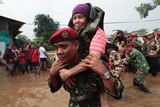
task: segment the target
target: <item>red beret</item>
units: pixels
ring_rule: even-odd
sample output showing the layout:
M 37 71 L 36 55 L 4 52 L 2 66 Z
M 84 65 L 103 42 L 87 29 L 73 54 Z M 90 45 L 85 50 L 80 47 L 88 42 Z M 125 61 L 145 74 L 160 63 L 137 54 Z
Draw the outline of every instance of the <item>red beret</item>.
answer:
M 137 34 L 131 34 L 131 36 L 132 38 L 137 37 Z
M 143 38 L 147 38 L 147 35 L 145 34 L 141 37 Z
M 76 33 L 73 29 L 69 28 L 63 28 L 61 29 L 60 29 L 57 31 L 50 37 L 49 42 L 52 44 L 63 41 L 71 40 L 75 40 L 76 38 Z
M 129 43 L 125 46 L 127 47 L 131 47 L 130 46 L 134 47 L 134 44 L 133 43 Z
M 160 36 L 160 30 L 159 32 L 155 32 L 157 36 Z

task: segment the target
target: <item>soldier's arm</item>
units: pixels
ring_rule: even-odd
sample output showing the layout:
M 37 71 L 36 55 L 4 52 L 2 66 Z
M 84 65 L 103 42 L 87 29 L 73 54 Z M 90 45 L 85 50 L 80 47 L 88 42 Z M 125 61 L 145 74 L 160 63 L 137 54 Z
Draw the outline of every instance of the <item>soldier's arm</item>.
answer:
M 50 90 L 52 93 L 56 92 L 61 88 L 62 84 L 62 82 L 59 75 L 53 75 L 55 76 L 50 76 L 50 78 L 48 80 L 48 84 L 50 88 Z
M 91 68 L 92 70 L 100 75 L 103 81 L 104 85 L 104 92 L 108 94 L 117 99 L 120 99 L 122 96 L 123 87 L 120 81 L 117 80 L 119 79 L 115 79 L 112 75 L 109 69 L 107 69 L 107 68 L 101 60 L 96 58 L 96 57 L 89 55 L 83 62 L 82 66 L 83 64 L 83 66 Z
M 51 92 L 55 92 L 59 90 L 61 88 L 62 84 L 61 77 L 60 79 L 59 71 L 65 67 L 66 65 L 61 64 L 61 62 L 62 61 L 59 60 L 55 61 L 52 65 L 52 66 L 50 70 L 49 77 L 51 78 L 48 79 L 48 83 L 51 90 Z

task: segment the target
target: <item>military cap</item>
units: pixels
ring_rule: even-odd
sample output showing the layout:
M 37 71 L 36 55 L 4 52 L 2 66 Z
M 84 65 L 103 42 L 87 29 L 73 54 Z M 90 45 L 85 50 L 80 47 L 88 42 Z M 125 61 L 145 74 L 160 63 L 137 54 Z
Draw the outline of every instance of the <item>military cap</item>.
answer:
M 59 42 L 71 40 L 76 40 L 76 32 L 71 28 L 63 28 L 61 29 L 60 29 L 57 31 L 50 37 L 49 42 L 52 44 Z
M 142 38 L 147 38 L 147 34 L 143 34 L 145 35 L 142 35 Z
M 155 32 L 157 36 L 160 36 L 160 30 L 159 32 Z
M 131 34 L 132 39 L 133 38 L 137 37 L 137 34 Z
M 134 44 L 133 43 L 129 43 L 125 46 L 127 47 L 131 47 L 129 46 L 134 47 Z

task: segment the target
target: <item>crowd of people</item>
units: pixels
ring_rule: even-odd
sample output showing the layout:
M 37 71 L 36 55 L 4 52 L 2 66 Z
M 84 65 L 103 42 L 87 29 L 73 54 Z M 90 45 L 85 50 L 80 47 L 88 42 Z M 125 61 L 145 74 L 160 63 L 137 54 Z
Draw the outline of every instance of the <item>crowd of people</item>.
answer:
M 151 73 L 155 77 L 160 70 L 160 61 L 159 57 L 160 53 L 160 33 L 158 32 L 148 32 L 148 33 L 141 36 L 138 36 L 138 35 L 134 33 L 134 34 L 125 35 L 122 30 L 118 30 L 115 34 L 110 37 L 108 43 L 110 47 L 107 48 L 109 49 L 106 49 L 108 53 L 107 58 L 108 56 L 108 61 L 109 65 L 115 76 L 120 77 L 121 73 L 121 72 L 126 70 L 126 68 L 133 72 L 134 74 L 135 72 L 135 77 L 133 80 L 133 85 L 138 87 L 141 90 L 145 92 L 150 92 L 144 85 L 145 76 L 149 73 Z
M 13 46 L 10 44 L 7 45 L 7 48 L 3 56 L 3 58 L 6 62 L 6 70 L 8 71 L 9 75 L 13 76 L 14 75 L 18 73 L 25 74 L 29 72 L 29 71 L 33 71 L 35 73 L 33 74 L 39 75 L 41 70 L 44 69 L 42 70 L 46 70 L 48 69 L 47 64 L 48 60 L 47 59 L 49 58 L 44 47 L 44 43 L 43 42 L 39 48 L 39 50 L 35 48 L 34 44 L 29 43 L 31 44 L 26 44 L 23 46 L 18 48 L 15 46 Z

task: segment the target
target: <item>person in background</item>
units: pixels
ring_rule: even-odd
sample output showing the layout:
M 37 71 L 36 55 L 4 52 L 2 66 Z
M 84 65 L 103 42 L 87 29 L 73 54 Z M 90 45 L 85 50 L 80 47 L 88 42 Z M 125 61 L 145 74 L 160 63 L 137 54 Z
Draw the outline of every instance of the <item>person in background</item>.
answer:
M 26 53 L 23 47 L 21 48 L 19 48 L 18 59 L 19 57 L 19 67 L 23 75 L 24 74 L 29 72 L 26 70 Z
M 156 42 L 157 50 L 157 55 L 159 65 L 160 63 L 160 31 L 156 31 L 158 32 L 155 32 L 157 36 L 157 44 Z
M 32 66 L 31 59 L 29 51 L 26 50 L 28 45 L 28 43 L 26 43 L 26 45 L 25 43 L 23 47 L 24 47 L 25 54 L 26 52 L 26 69 L 28 73 L 30 69 L 31 72 L 32 70 Z
M 115 37 L 113 38 L 113 42 L 117 47 L 117 44 L 121 45 L 121 41 L 125 42 L 126 44 L 127 42 L 127 38 L 125 36 L 123 31 L 121 30 L 117 30 Z
M 26 49 L 28 52 L 29 50 L 31 60 L 32 66 L 36 75 L 37 73 L 39 75 L 40 74 L 39 69 L 39 51 L 35 48 L 34 44 L 29 44 Z
M 105 63 L 103 63 L 100 59 L 93 55 L 89 55 L 82 61 L 78 51 L 79 46 L 79 42 L 76 38 L 76 33 L 73 29 L 69 28 L 62 28 L 53 34 L 50 39 L 50 43 L 54 45 L 55 51 L 58 58 L 53 64 L 49 75 L 50 77 L 48 82 L 49 84 L 50 89 L 53 93 L 57 91 L 61 88 L 62 84 L 66 91 L 70 93 L 70 96 L 69 107 L 105 107 L 103 106 L 109 107 L 111 106 L 109 98 L 109 96 L 111 96 L 119 100 L 122 96 L 122 86 L 121 82 L 113 78 L 110 72 L 106 67 Z M 77 74 L 72 76 L 65 80 L 62 80 L 61 75 L 61 70 L 65 68 L 66 69 L 71 68 L 77 65 L 81 61 L 81 65 L 87 68 L 89 68 L 84 70 L 84 71 Z M 106 93 L 102 95 L 104 95 L 106 99 L 102 99 L 100 100 L 100 94 L 98 94 L 102 92 Z M 99 103 L 104 100 L 106 105 L 100 105 L 104 103 Z M 68 73 L 74 73 L 69 71 L 68 71 Z
M 43 43 L 41 43 L 41 45 L 39 49 L 40 57 L 40 67 L 39 72 L 40 74 L 40 70 L 42 69 L 43 66 L 45 71 L 46 69 L 47 71 L 47 67 L 46 63 L 47 65 L 47 60 L 48 56 L 44 47 L 45 44 Z
M 149 72 L 153 75 L 151 76 L 156 76 L 158 71 L 160 71 L 160 64 L 159 66 L 157 55 L 158 49 L 156 45 L 157 43 L 155 36 L 155 33 L 152 31 L 147 34 L 148 36 L 149 41 L 147 45 L 147 51 L 146 58 L 148 62 L 150 67 Z
M 143 55 L 146 57 L 147 53 L 147 45 L 149 41 L 147 35 L 145 33 L 142 37 L 143 42 L 142 45 L 142 49 L 141 50 Z
M 131 35 L 131 39 L 132 37 L 131 42 L 132 43 L 134 44 L 134 48 L 135 48 L 139 51 L 141 52 L 142 44 L 140 40 L 138 40 L 138 35 L 134 33 L 132 34 Z
M 133 71 L 135 74 L 135 76 L 133 80 L 133 85 L 139 88 L 139 90 L 140 90 L 147 93 L 151 93 L 144 85 L 145 76 L 148 74 L 149 70 L 149 66 L 143 54 L 136 49 L 134 48 L 134 44 L 130 43 L 129 42 L 126 46 L 127 49 L 129 53 L 127 54 L 126 61 L 129 65 L 130 63 L 133 68 L 134 68 L 133 70 L 135 71 Z
M 125 41 L 121 41 L 121 44 L 119 41 L 117 44 L 118 48 L 118 52 L 123 60 L 124 57 L 125 58 L 126 45 L 128 43 Z
M 18 55 L 19 51 L 16 46 L 13 46 L 12 51 L 13 51 L 15 55 L 14 68 L 15 72 L 19 72 L 19 60 Z
M 14 62 L 16 58 L 14 52 L 12 50 L 12 45 L 10 44 L 7 45 L 7 50 L 5 52 L 3 56 L 3 58 L 6 62 L 6 65 L 9 71 L 9 73 L 12 77 L 14 74 Z

